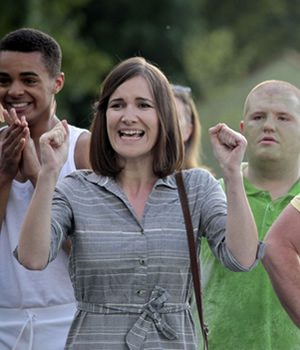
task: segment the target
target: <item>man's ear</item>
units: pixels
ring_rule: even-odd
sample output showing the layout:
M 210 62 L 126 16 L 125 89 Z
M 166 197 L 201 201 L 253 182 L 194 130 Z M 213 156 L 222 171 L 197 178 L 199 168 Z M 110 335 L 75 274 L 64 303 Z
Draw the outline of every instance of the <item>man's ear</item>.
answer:
M 64 85 L 64 73 L 62 72 L 60 73 L 55 76 L 55 80 L 53 88 L 53 94 L 58 94 L 56 93 L 60 92 Z
M 244 120 L 240 121 L 240 128 L 242 135 L 244 132 L 244 121 L 242 121 Z

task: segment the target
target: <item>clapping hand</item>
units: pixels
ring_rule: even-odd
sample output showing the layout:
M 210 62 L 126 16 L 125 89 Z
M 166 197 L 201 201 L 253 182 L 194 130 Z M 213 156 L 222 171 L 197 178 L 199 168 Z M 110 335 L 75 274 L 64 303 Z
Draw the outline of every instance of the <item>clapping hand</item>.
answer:
M 26 139 L 29 134 L 29 130 L 28 125 L 24 116 L 19 119 L 16 114 L 13 108 L 10 113 L 6 110 L 3 110 L 2 113 L 5 122 L 7 123 L 8 127 L 1 132 L 1 136 L 0 153 L 1 151 L 0 173 L 4 174 L 12 179 L 16 177 L 19 169 L 22 157 L 22 153 L 25 147 L 26 143 Z

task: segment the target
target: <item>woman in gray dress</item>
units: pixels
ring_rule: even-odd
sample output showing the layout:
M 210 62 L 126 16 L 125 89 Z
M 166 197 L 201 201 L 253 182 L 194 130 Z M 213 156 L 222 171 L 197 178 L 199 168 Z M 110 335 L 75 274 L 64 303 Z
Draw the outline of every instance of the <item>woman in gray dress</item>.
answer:
M 14 254 L 26 268 L 37 270 L 44 269 L 56 256 L 63 242 L 70 236 L 72 244 L 69 262 L 69 269 L 78 307 L 64 349 L 106 349 L 110 350 L 163 349 L 197 349 L 197 341 L 189 305 L 192 288 L 189 253 L 183 216 L 174 174 L 181 168 L 184 151 L 175 102 L 169 82 L 159 69 L 142 58 L 135 57 L 119 63 L 105 79 L 96 109 L 91 131 L 90 160 L 92 170 L 75 171 L 55 186 L 59 172 L 66 159 L 68 136 L 68 127 L 65 121 L 40 138 L 42 166 L 32 201 L 24 221 L 18 248 Z M 219 183 L 204 169 L 183 170 L 183 176 L 189 203 L 197 249 L 199 254 L 202 237 L 206 237 L 213 251 L 223 265 L 234 271 L 247 271 L 255 266 L 265 247 L 258 242 L 256 227 L 245 195 L 240 167 L 246 146 L 245 138 L 222 123 L 210 129 L 211 142 L 226 185 L 226 197 Z

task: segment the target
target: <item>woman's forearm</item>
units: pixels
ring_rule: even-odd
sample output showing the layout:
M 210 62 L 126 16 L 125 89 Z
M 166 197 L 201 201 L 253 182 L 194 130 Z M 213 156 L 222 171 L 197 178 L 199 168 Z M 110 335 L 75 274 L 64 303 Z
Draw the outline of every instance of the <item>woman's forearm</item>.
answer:
M 241 164 L 247 144 L 246 139 L 240 134 L 227 127 L 225 124 L 221 123 L 209 129 L 211 141 L 215 157 L 219 164 L 221 169 L 224 182 L 227 199 L 226 243 L 228 248 L 232 254 L 241 265 L 246 268 L 249 268 L 255 263 L 258 245 L 258 236 L 256 226 L 245 192 L 243 182 L 243 178 L 241 170 Z
M 240 264 L 249 269 L 255 261 L 258 247 L 258 236 L 255 222 L 249 205 L 247 199 L 244 189 L 242 174 L 241 172 L 237 172 L 224 179 L 224 181 L 227 199 L 227 212 L 226 235 L 226 242 L 229 250 Z
M 20 263 L 25 267 L 32 270 L 42 270 L 47 266 L 48 262 L 50 248 L 51 234 L 51 209 L 53 193 L 57 179 L 55 175 L 54 176 L 41 171 L 39 175 L 35 191 L 31 201 L 23 223 L 20 235 L 18 249 L 18 258 Z
M 19 240 L 18 253 L 19 262 L 27 268 L 34 270 L 40 270 L 45 268 L 48 264 L 51 240 L 51 210 L 53 194 L 60 172 L 67 158 L 69 141 L 68 137 L 69 133 L 66 120 L 56 124 L 54 128 L 44 134 L 40 138 L 40 145 L 42 166 L 39 172 L 36 187 L 22 226 Z

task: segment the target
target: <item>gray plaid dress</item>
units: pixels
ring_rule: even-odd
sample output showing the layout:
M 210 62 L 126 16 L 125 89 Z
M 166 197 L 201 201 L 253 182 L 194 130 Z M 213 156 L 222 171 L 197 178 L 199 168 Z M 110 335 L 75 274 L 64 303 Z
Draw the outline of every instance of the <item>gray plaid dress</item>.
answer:
M 54 259 L 65 238 L 69 235 L 72 242 L 72 249 L 69 261 L 69 270 L 76 297 L 78 308 L 69 332 L 65 349 L 87 350 L 100 349 L 112 350 L 197 349 L 197 339 L 188 301 L 192 293 L 192 284 L 189 255 L 185 226 L 175 179 L 174 175 L 158 180 L 155 185 L 145 207 L 142 220 L 139 221 L 125 194 L 112 178 L 97 175 L 87 170 L 75 171 L 58 184 L 54 196 L 52 210 L 52 240 L 49 262 Z M 226 218 L 226 200 L 220 184 L 204 169 L 191 169 L 183 172 L 184 180 L 189 202 L 197 248 L 199 254 L 201 245 L 201 237 L 206 236 L 212 250 L 222 264 L 234 271 L 246 271 L 233 257 L 228 250 L 224 241 Z

